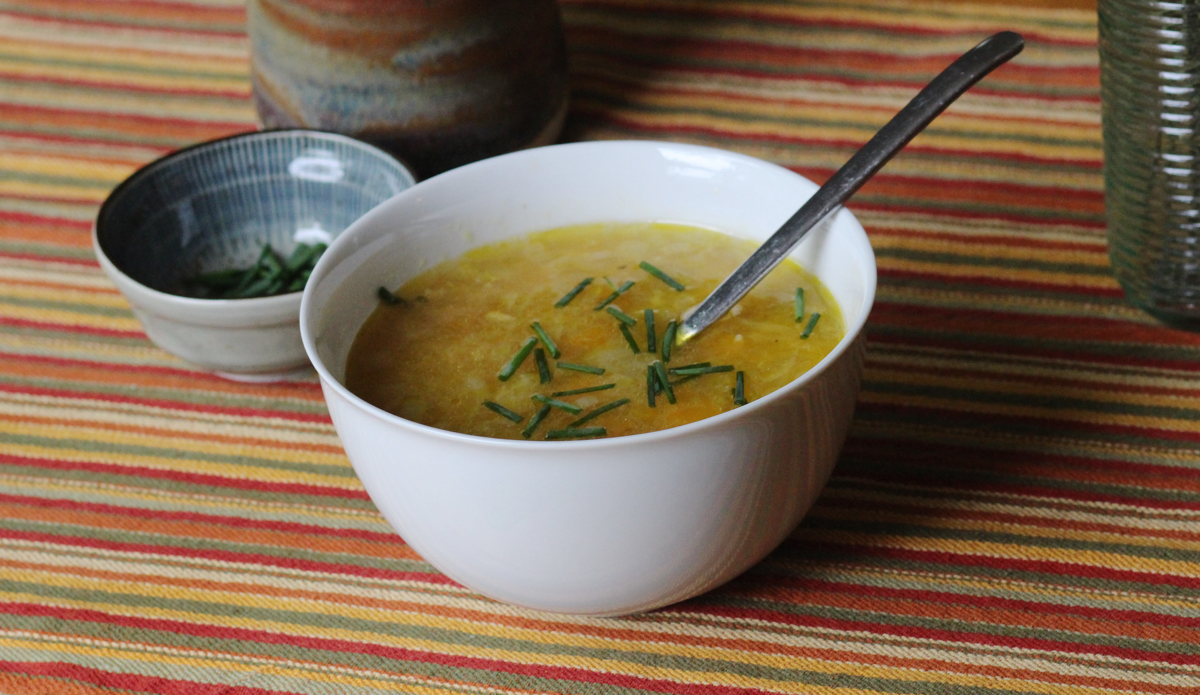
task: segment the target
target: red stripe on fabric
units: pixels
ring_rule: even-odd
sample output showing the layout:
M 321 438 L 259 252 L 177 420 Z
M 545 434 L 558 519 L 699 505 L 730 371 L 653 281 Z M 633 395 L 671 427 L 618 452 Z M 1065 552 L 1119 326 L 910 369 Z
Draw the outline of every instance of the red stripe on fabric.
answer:
M 99 264 L 94 258 L 58 257 L 48 257 L 44 255 L 26 253 L 8 252 L 0 251 L 0 258 L 25 261 L 32 261 L 42 263 L 60 264 L 81 266 L 93 269 L 99 269 Z
M 1095 242 L 1050 240 L 1034 237 L 1006 237 L 982 234 L 965 237 L 961 234 L 950 232 L 936 232 L 918 229 L 889 227 L 886 222 L 874 221 L 868 225 L 864 225 L 867 229 L 869 236 L 911 239 L 921 239 L 972 244 L 994 244 L 1012 248 L 1027 248 L 1049 250 L 1072 251 L 1107 255 L 1107 245 L 1104 239 L 1098 238 Z
M 77 116 L 84 122 L 93 119 L 107 120 L 118 119 L 123 124 L 131 126 L 156 126 L 157 128 L 174 127 L 184 128 L 190 131 L 200 128 L 223 132 L 227 131 L 231 133 L 253 131 L 254 124 L 243 121 L 226 121 L 208 120 L 200 121 L 184 118 L 149 116 L 128 112 L 116 113 L 77 108 L 50 108 L 10 103 L 6 103 L 4 107 L 5 120 L 9 122 L 28 119 L 37 122 L 50 117 Z M 121 141 L 122 146 L 141 146 L 134 143 Z
M 1027 560 L 1010 557 L 995 557 L 979 554 L 897 548 L 846 543 L 839 543 L 810 540 L 790 539 L 786 543 L 792 546 L 805 548 L 805 554 L 819 555 L 825 551 L 841 555 L 852 554 L 861 557 L 871 557 L 956 567 L 978 567 L 1010 572 L 1015 571 L 1061 577 L 1065 576 L 1105 580 L 1116 582 L 1194 589 L 1200 589 L 1200 577 L 1193 577 L 1114 569 L 1100 566 L 1048 560 Z
M 367 655 L 399 661 L 423 663 L 444 667 L 505 674 L 527 678 L 562 681 L 611 686 L 676 695 L 747 695 L 747 689 L 733 686 L 681 683 L 668 680 L 564 666 L 530 664 L 471 656 L 464 656 L 345 640 L 292 635 L 242 628 L 223 627 L 157 619 L 132 618 L 89 610 L 46 608 L 29 604 L 0 603 L 0 613 L 96 623 L 137 629 L 154 630 L 180 635 L 190 635 L 211 639 L 235 640 L 257 644 L 285 644 L 293 647 L 352 655 Z
M 328 563 L 304 559 L 244 552 L 237 552 L 213 549 L 194 549 L 184 547 L 113 541 L 82 537 L 0 528 L 0 537 L 29 542 L 130 553 L 154 555 L 161 557 L 191 558 L 243 565 L 268 566 L 324 574 L 363 577 L 396 581 L 418 581 L 423 583 L 458 586 L 454 581 L 439 573 L 392 570 L 358 565 Z
M 28 83 L 42 85 L 55 85 L 61 87 L 83 88 L 95 90 L 107 90 L 124 94 L 149 94 L 157 97 L 166 96 L 174 96 L 233 99 L 246 100 L 252 95 L 249 86 L 240 90 L 207 90 L 160 86 L 143 86 L 132 83 L 111 81 L 57 78 L 40 75 L 28 77 L 18 72 L 7 72 L 0 70 L 0 79 L 12 84 Z
M 1014 637 L 977 632 L 955 631 L 909 625 L 902 625 L 834 618 L 762 608 L 743 608 L 713 604 L 701 598 L 678 604 L 667 611 L 701 616 L 714 615 L 731 619 L 750 620 L 858 634 L 884 635 L 915 640 L 948 643 L 961 643 L 1024 650 L 1037 650 L 1069 654 L 1094 655 L 1153 663 L 1165 663 L 1179 665 L 1195 665 L 1195 657 L 1190 655 L 1049 639 L 1033 637 Z M 719 600 L 721 596 L 715 595 L 712 600 Z M 804 610 L 802 605 L 796 609 Z
M 112 329 L 43 322 L 20 319 L 0 317 L 0 325 L 15 328 L 31 329 L 81 335 L 87 335 L 122 338 L 138 338 L 145 339 L 145 334 L 140 331 L 124 331 Z
M 248 395 L 260 397 L 269 392 L 275 393 L 293 391 L 307 395 L 320 394 L 320 384 L 316 381 L 281 381 L 264 384 L 247 384 L 227 379 L 214 373 L 191 369 L 165 366 L 137 365 L 62 358 L 38 355 L 3 353 L 6 360 L 63 367 L 97 369 L 109 372 L 114 371 L 141 375 L 150 374 L 173 377 L 183 377 L 192 382 L 206 382 L 224 387 L 226 390 L 241 391 Z M 304 417 L 329 419 L 324 414 L 318 415 L 309 414 Z M 252 412 L 265 412 L 260 408 L 255 408 Z M 160 401 L 165 403 L 174 401 Z
M 577 107 L 573 106 L 573 113 L 598 119 L 633 131 L 668 134 L 676 139 L 683 134 L 700 135 L 728 142 L 762 142 L 824 149 L 843 148 L 851 151 L 860 148 L 867 140 L 838 140 L 781 136 L 777 133 L 733 131 L 681 123 L 676 120 L 658 126 L 636 119 L 624 118 L 607 110 L 589 109 L 585 103 Z M 1102 161 L 1039 157 L 1011 151 L 992 150 L 979 152 L 927 146 L 919 143 L 905 147 L 907 152 L 928 154 L 940 157 L 962 157 L 1040 165 L 1048 163 L 1062 164 L 1097 170 L 1102 169 Z M 982 219 L 1007 219 L 1013 221 L 1030 221 L 1043 224 L 1057 224 L 1063 222 L 1078 224 L 1082 223 L 1075 218 L 1053 219 L 1022 216 L 979 213 L 959 216 Z M 894 206 L 890 208 L 879 208 L 911 211 L 925 209 Z M 851 208 L 863 207 L 862 203 L 855 199 Z M 1096 221 L 1096 225 L 1103 227 L 1103 221 Z
M 979 18 L 968 28 L 940 29 L 915 23 L 873 22 L 835 18 L 827 14 L 816 19 L 795 16 L 784 12 L 772 12 L 754 9 L 754 5 L 715 4 L 699 7 L 688 4 L 686 10 L 675 13 L 686 17 L 723 17 L 744 18 L 767 21 L 775 24 L 805 27 L 868 30 L 889 30 L 905 36 L 942 37 L 966 36 L 981 40 L 986 37 L 986 33 L 994 33 L 1009 28 L 1007 23 Z M 1095 39 L 1072 40 L 1056 35 L 1040 35 L 1034 27 L 1021 30 L 1027 41 L 1036 36 L 1040 44 L 1070 47 L 1095 48 Z M 560 0 L 564 6 L 585 8 L 589 7 L 601 10 L 627 9 L 629 5 L 623 1 L 618 3 L 593 0 Z M 947 62 L 957 58 L 958 54 L 944 54 Z M 894 15 L 884 16 L 894 20 Z
M 141 398 L 95 392 L 80 392 L 67 389 L 53 389 L 12 385 L 0 383 L 0 392 L 16 393 L 27 395 L 60 398 L 93 400 L 108 403 L 126 403 L 179 411 L 250 417 L 258 419 L 281 419 L 309 423 L 331 424 L 331 420 L 327 413 L 304 413 L 279 410 L 259 409 L 240 407 L 213 406 L 182 401 L 170 401 L 161 399 Z
M 359 529 L 336 528 L 302 523 L 205 514 L 193 512 L 173 512 L 97 503 L 81 502 L 73 500 L 41 498 L 29 496 L 0 493 L 0 502 L 32 507 L 83 511 L 147 519 L 193 522 L 235 528 L 258 529 L 308 535 L 358 539 L 386 545 L 404 544 L 394 532 L 375 532 Z
M 178 471 L 162 470 L 149 467 L 33 458 L 0 453 L 0 465 L 70 471 L 79 471 L 116 476 L 155 479 L 200 486 L 253 491 L 287 495 L 303 495 L 363 500 L 370 499 L 365 490 L 286 483 L 274 483 Z
M 1005 610 L 1079 617 L 1117 623 L 1133 623 L 1200 630 L 1200 622 L 1193 618 L 1144 611 L 1107 609 L 1078 605 L 1062 605 L 1051 603 L 940 591 L 911 589 L 897 589 L 884 586 L 831 581 L 784 575 L 754 572 L 738 582 L 738 588 L 761 588 L 766 592 L 774 592 L 783 587 L 804 591 L 815 591 L 878 599 Z
M 1060 436 L 1072 431 L 1156 439 L 1162 442 L 1179 442 L 1200 443 L 1200 431 L 1185 431 L 1127 425 L 1110 425 L 1058 418 L 1026 416 L 1013 416 L 996 413 L 970 412 L 953 409 L 883 403 L 860 402 L 856 408 L 861 412 L 876 412 L 882 415 L 884 420 L 896 421 L 898 412 L 906 412 L 925 422 L 934 422 L 946 427 L 954 423 L 996 431 L 1022 432 L 1030 430 L 1055 434 Z M 1007 430 L 999 430 L 1002 424 Z
M 47 223 L 75 228 L 82 232 L 89 233 L 93 222 L 72 219 L 55 216 L 0 210 L 0 221 L 10 221 L 20 223 L 42 224 Z M 98 263 L 93 259 L 71 259 L 71 262 L 88 263 L 98 267 Z M 0 254 L 4 256 L 8 256 L 13 254 Z
M 1034 466 L 1043 466 L 1050 470 L 1072 469 L 1092 472 L 1105 471 L 1129 477 L 1130 483 L 1135 485 L 1137 478 L 1153 478 L 1157 480 L 1177 478 L 1192 481 L 1200 481 L 1200 469 L 1186 467 L 1186 465 L 1157 464 L 1117 459 L 1109 459 L 1061 454 L 1017 448 L 1003 449 L 964 446 L 925 441 L 918 442 L 890 437 L 867 438 L 850 436 L 843 451 L 884 458 L 889 461 L 926 463 L 939 461 L 954 462 L 972 461 L 969 469 L 979 471 L 981 465 L 991 468 L 1015 461 L 1024 469 Z
M 0 671 L 16 674 L 58 679 L 68 679 L 107 688 L 116 688 L 127 693 L 153 693 L 157 695 L 290 695 L 298 691 L 269 690 L 240 684 L 232 686 L 227 683 L 208 683 L 201 681 L 170 679 L 124 672 L 105 671 L 64 662 L 27 662 L 0 660 Z M 187 671 L 177 667 L 176 672 Z

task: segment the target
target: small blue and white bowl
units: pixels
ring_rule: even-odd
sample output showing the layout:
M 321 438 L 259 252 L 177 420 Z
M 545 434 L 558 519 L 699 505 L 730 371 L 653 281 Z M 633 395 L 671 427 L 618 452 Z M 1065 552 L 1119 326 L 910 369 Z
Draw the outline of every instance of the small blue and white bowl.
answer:
M 128 300 L 149 338 L 159 347 L 199 367 L 242 381 L 280 380 L 309 367 L 299 331 L 300 292 L 246 299 L 213 299 L 190 296 L 188 280 L 206 272 L 253 266 L 266 242 L 285 258 L 299 244 L 328 243 L 367 211 L 414 184 L 414 177 L 402 163 L 378 148 L 342 135 L 308 130 L 283 130 L 246 133 L 208 142 L 172 153 L 143 167 L 116 188 L 102 205 L 93 228 L 93 247 L 102 268 Z

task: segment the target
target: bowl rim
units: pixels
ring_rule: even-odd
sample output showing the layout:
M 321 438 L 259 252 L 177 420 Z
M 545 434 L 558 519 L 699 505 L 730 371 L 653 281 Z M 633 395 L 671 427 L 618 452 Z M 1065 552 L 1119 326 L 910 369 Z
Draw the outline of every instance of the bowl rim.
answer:
M 383 161 L 393 163 L 407 179 L 408 185 L 401 194 L 415 186 L 418 180 L 411 168 L 399 158 L 374 145 L 344 134 L 308 128 L 278 128 L 246 131 L 195 143 L 167 153 L 139 167 L 111 190 L 97 210 L 91 224 L 91 238 L 93 250 L 102 268 L 118 281 L 121 290 L 137 292 L 142 301 L 164 310 L 166 305 L 204 312 L 226 312 L 232 309 L 256 309 L 273 314 L 287 313 L 299 305 L 303 290 L 268 296 L 230 299 L 190 297 L 157 290 L 146 285 L 122 270 L 105 252 L 100 240 L 101 226 L 106 214 L 124 192 L 160 167 L 196 151 L 224 144 L 231 141 L 289 134 L 315 136 L 319 139 L 337 141 L 357 147 L 377 156 Z
M 496 447 L 517 451 L 550 451 L 621 448 L 665 441 L 690 436 L 697 430 L 720 428 L 745 418 L 783 398 L 787 393 L 801 388 L 824 372 L 865 337 L 863 331 L 874 303 L 877 290 L 877 266 L 874 252 L 863 229 L 860 240 L 868 253 L 863 257 L 864 293 L 861 310 L 855 321 L 846 327 L 846 334 L 820 362 L 784 386 L 740 407 L 683 425 L 638 434 L 577 440 L 513 440 L 454 432 L 405 419 L 373 405 L 354 394 L 332 375 L 319 354 L 311 327 L 315 289 L 334 267 L 333 254 L 325 254 L 318 262 L 303 292 L 300 315 L 301 335 L 305 350 L 324 388 L 330 389 L 344 401 L 372 418 L 413 431 L 415 435 L 445 440 L 454 444 L 485 448 Z M 657 148 L 664 146 L 689 149 L 739 160 L 817 185 L 802 175 L 765 160 L 728 150 L 701 145 L 651 140 L 608 140 L 558 144 L 517 151 L 477 161 L 434 176 L 398 194 L 354 222 L 333 243 L 353 244 L 353 237 L 387 206 L 399 205 L 401 200 L 425 194 L 421 185 L 449 177 L 457 176 L 456 172 L 494 166 L 506 160 L 520 160 L 546 150 L 622 147 Z M 855 229 L 862 230 L 861 224 L 849 209 L 842 208 L 835 215 L 849 214 Z

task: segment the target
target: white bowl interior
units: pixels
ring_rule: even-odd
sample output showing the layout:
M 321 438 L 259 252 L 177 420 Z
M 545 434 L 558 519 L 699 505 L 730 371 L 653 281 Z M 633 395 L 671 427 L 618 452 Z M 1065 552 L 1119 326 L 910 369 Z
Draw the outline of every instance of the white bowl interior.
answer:
M 482 245 L 541 230 L 593 222 L 654 221 L 691 224 L 758 241 L 766 240 L 818 187 L 803 177 L 770 163 L 729 152 L 691 145 L 648 142 L 592 142 L 527 150 L 469 165 L 428 180 L 382 204 L 352 225 L 322 258 L 306 289 L 301 324 L 316 366 L 340 384 L 344 379 L 345 361 L 357 331 L 375 306 L 375 290 L 380 286 L 397 287 L 426 268 Z M 837 301 L 847 326 L 847 336 L 835 351 L 839 352 L 860 332 L 873 300 L 876 282 L 874 257 L 862 227 L 850 212 L 844 210 L 811 232 L 790 256 L 822 280 Z

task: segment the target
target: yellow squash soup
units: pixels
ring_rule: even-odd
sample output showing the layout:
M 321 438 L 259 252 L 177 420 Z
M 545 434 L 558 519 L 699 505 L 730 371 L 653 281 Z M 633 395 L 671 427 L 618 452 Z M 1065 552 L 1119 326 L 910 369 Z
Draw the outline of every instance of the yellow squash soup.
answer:
M 724 412 L 783 387 L 820 361 L 845 335 L 841 313 L 818 280 L 789 259 L 773 271 L 730 312 L 683 345 L 672 345 L 668 336 L 683 312 L 699 303 L 755 249 L 757 244 L 705 229 L 678 225 L 613 223 L 555 229 L 474 250 L 422 273 L 397 290 L 380 288 L 379 305 L 357 334 L 347 362 L 346 387 L 369 403 L 408 420 L 455 432 L 508 439 L 548 439 L 630 435 L 674 427 Z

